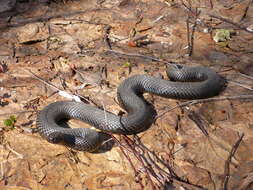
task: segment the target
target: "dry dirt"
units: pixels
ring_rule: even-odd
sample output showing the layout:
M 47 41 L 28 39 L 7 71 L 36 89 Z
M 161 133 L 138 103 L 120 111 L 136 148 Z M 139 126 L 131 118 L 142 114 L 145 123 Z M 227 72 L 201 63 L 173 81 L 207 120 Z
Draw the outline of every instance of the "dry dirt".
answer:
M 0 11 L 0 151 L 0 189 L 9 190 L 51 190 L 60 189 L 73 190 L 96 189 L 115 190 L 164 189 L 168 190 L 177 189 L 240 190 L 253 189 L 253 41 L 253 4 L 251 0 L 238 1 L 228 0 L 181 1 L 177 0 L 84 0 L 62 1 L 2 0 L 4 6 Z M 155 105 L 157 111 L 160 116 L 150 129 L 134 137 L 113 137 L 120 142 L 113 143 L 109 141 L 96 153 L 77 152 L 60 145 L 51 144 L 41 138 L 36 132 L 35 124 L 37 111 L 55 101 L 68 99 L 59 94 L 57 88 L 69 93 L 81 96 L 93 104 L 117 114 L 122 112 L 116 101 L 117 86 L 126 78 L 135 74 L 147 73 L 156 76 L 165 76 L 165 63 L 170 61 L 190 65 L 200 65 L 207 66 L 218 72 L 228 80 L 227 87 L 215 101 L 181 106 L 162 114 L 166 110 L 182 103 L 184 101 L 167 99 L 147 94 L 146 98 Z M 5 126 L 4 121 L 14 115 L 17 121 L 11 126 Z M 70 121 L 70 125 L 76 127 L 84 124 L 77 121 Z M 235 98 L 217 101 L 225 96 L 231 96 Z M 218 36 L 219 32 L 226 31 L 223 37 Z

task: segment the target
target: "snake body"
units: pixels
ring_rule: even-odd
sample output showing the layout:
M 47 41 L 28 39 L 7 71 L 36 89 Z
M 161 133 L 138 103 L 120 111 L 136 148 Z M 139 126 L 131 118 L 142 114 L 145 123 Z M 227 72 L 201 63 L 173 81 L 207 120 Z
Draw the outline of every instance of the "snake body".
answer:
M 216 95 L 224 88 L 225 80 L 219 75 L 211 69 L 204 67 L 190 67 L 176 64 L 168 68 L 167 73 L 172 81 L 166 80 L 160 78 L 147 75 L 136 75 L 128 78 L 122 82 L 118 88 L 117 95 L 118 100 L 122 108 L 126 110 L 127 114 L 120 116 L 114 114 L 84 103 L 69 101 L 61 101 L 50 104 L 43 109 L 38 115 L 37 120 L 37 125 L 38 131 L 43 138 L 52 143 L 61 144 L 71 147 L 77 150 L 88 151 L 92 151 L 102 143 L 106 136 L 106 133 L 121 134 L 129 135 L 139 133 L 148 129 L 154 121 L 156 114 L 154 107 L 144 99 L 143 94 L 146 92 L 167 98 L 184 99 L 196 99 L 212 97 Z M 87 128 L 64 128 L 59 125 L 59 122 L 66 119 L 73 119 L 71 118 L 78 119 L 91 125 L 100 130 L 101 132 Z

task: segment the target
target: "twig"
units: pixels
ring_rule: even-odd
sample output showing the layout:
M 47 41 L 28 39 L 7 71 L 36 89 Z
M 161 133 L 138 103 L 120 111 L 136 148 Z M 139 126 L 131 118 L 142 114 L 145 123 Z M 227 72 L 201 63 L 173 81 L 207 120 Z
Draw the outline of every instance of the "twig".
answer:
M 187 36 L 188 50 L 188 55 L 189 53 L 191 48 L 189 47 L 191 47 L 190 40 L 190 33 L 189 20 L 189 15 L 186 21 L 187 32 Z
M 172 169 L 166 162 L 161 159 L 153 152 L 149 150 L 146 146 L 142 144 L 138 136 L 136 134 L 135 136 L 134 135 L 135 139 L 138 143 L 138 144 L 135 143 L 140 149 L 147 152 L 148 155 L 149 153 L 155 157 L 156 159 L 156 161 L 152 161 L 152 163 L 150 164 L 160 172 L 161 171 L 163 172 L 165 176 L 162 176 L 169 180 L 173 180 L 177 183 L 184 186 L 188 186 L 191 189 L 196 189 L 201 190 L 206 189 L 198 185 L 192 184 L 191 183 L 180 178 Z M 165 170 L 161 170 L 161 169 L 157 164 L 151 164 L 153 163 L 159 163 L 161 164 L 168 169 L 170 173 L 166 172 Z M 152 176 L 154 177 L 159 181 L 156 176 Z M 150 159 L 150 156 L 149 157 Z
M 206 125 L 208 125 L 206 121 L 202 118 L 195 112 L 194 111 L 190 111 L 190 114 L 189 112 L 188 116 L 197 126 L 207 138 L 209 135 L 206 129 L 208 126 Z
M 107 47 L 107 48 L 111 50 L 112 49 L 109 37 L 109 35 L 111 27 L 112 26 L 109 25 L 105 26 L 104 31 L 104 41 Z
M 121 150 L 123 154 L 126 158 L 130 164 L 135 174 L 136 177 L 138 174 L 137 169 L 136 171 L 135 167 L 128 154 L 126 154 L 124 147 L 123 147 L 121 142 L 116 138 L 112 135 L 111 135 L 114 140 L 118 143 Z M 144 189 L 144 185 L 142 183 L 138 183 L 141 185 L 142 189 Z
M 93 25 L 99 25 L 106 26 L 107 24 L 99 22 L 89 21 L 90 20 L 76 19 L 77 18 L 70 19 L 66 18 L 63 20 L 67 21 L 71 21 L 72 22 L 72 24 L 81 23 L 85 23 Z M 66 23 L 55 23 L 55 25 L 66 25 Z M 74 22 L 75 20 L 75 23 L 73 23 Z
M 1 175 L 0 177 L 3 178 L 4 176 L 4 164 L 8 162 L 12 162 L 17 160 L 19 159 L 23 159 L 24 157 L 25 156 L 21 154 L 12 149 L 9 145 L 8 143 L 6 146 L 1 145 L 1 154 L 0 154 L 2 157 L 2 161 L 0 163 Z M 3 156 L 3 149 L 5 148 L 9 149 L 10 152 L 9 152 L 7 157 L 5 159 Z M 12 152 L 16 157 L 9 159 L 8 160 L 9 156 L 9 153 Z
M 141 158 L 138 152 L 137 150 L 136 152 L 136 149 L 132 140 L 126 136 L 124 136 L 124 139 L 127 144 L 133 151 L 135 157 L 139 160 L 143 167 L 145 171 L 150 182 L 153 189 L 153 190 L 157 189 L 155 187 L 155 185 L 152 180 L 150 174 L 149 175 L 150 168 L 147 168 L 145 165 L 145 164 Z M 153 173 L 152 171 L 151 174 Z
M 192 31 L 190 34 L 190 29 L 189 22 L 190 24 L 189 19 L 190 19 L 188 16 L 187 23 L 187 32 L 188 48 L 188 55 L 191 56 L 193 52 L 194 36 L 195 31 L 197 24 L 196 19 L 192 27 Z
M 253 2 L 252 0 L 249 0 L 248 4 L 244 11 L 244 13 L 241 19 L 240 20 L 240 21 L 244 21 L 242 20 L 245 19 L 245 17 L 246 17 L 250 6 Z
M 52 88 L 57 91 L 61 91 L 61 89 L 60 89 L 54 85 L 46 81 L 31 71 L 26 69 L 23 70 L 30 74 L 35 78 L 41 82 Z
M 232 158 L 235 154 L 244 136 L 244 133 L 243 133 L 236 142 L 233 146 L 228 157 L 228 158 L 225 163 L 224 172 L 224 180 L 222 184 L 223 184 L 222 190 L 227 190 L 227 186 L 230 176 L 230 163 L 232 159 Z
M 253 80 L 253 77 L 242 73 L 239 73 L 240 75 L 246 78 Z
M 168 109 L 162 113 L 157 115 L 155 119 L 155 120 L 161 117 L 168 112 L 169 112 L 177 108 L 181 108 L 186 106 L 198 104 L 203 103 L 218 101 L 229 100 L 236 100 L 249 99 L 253 99 L 253 95 L 247 94 L 249 95 L 241 95 L 231 96 L 227 96 L 215 98 L 211 98 L 195 100 L 192 100 L 184 102 L 178 105 Z
M 241 87 L 252 91 L 253 89 L 252 87 L 242 84 L 241 83 L 229 80 L 228 82 L 230 83 Z
M 110 53 L 116 55 L 123 56 L 132 57 L 136 57 L 145 59 L 149 60 L 163 63 L 168 64 L 172 64 L 168 61 L 164 61 L 156 57 L 143 55 L 134 53 L 127 53 L 119 51 L 112 50 L 108 50 L 104 53 Z
M 37 111 L 33 110 L 28 110 L 26 111 L 22 111 L 12 112 L 0 114 L 0 116 L 11 115 L 15 115 L 25 113 L 36 112 L 40 110 L 35 110 Z
M 243 30 L 250 33 L 253 33 L 253 31 L 249 30 L 248 28 L 243 26 L 240 24 L 234 22 L 228 19 L 218 16 L 210 14 L 209 15 L 210 17 L 218 19 L 222 21 L 233 25 L 239 29 Z
M 71 99 L 77 102 L 81 102 L 81 99 L 79 98 L 82 98 L 87 101 L 88 101 L 85 97 L 78 95 L 73 95 L 67 92 L 60 89 L 54 85 L 49 82 L 48 82 L 44 80 L 40 77 L 36 75 L 36 74 L 29 70 L 24 69 L 24 71 L 28 72 L 30 74 L 38 80 L 50 87 L 57 91 L 59 95 L 69 99 Z
M 182 3 L 183 7 L 185 7 L 187 11 L 191 14 L 191 16 L 197 17 L 200 13 L 200 11 L 198 11 L 197 7 L 194 11 L 193 9 L 190 0 L 189 2 L 189 6 L 188 6 L 181 0 L 181 5 Z
M 146 147 L 141 142 L 138 136 L 134 134 L 134 140 L 126 136 L 122 136 L 124 137 L 124 142 L 126 143 L 127 147 L 123 146 L 123 144 L 116 138 L 112 135 L 112 138 L 117 142 L 118 142 L 120 148 L 122 152 L 129 162 L 135 173 L 135 176 L 138 176 L 138 172 L 130 157 L 125 151 L 126 150 L 130 151 L 141 164 L 154 190 L 157 187 L 151 177 L 152 177 L 157 180 L 160 186 L 157 188 L 164 188 L 163 186 L 169 181 L 173 181 L 178 184 L 194 190 L 201 190 L 206 189 L 201 186 L 192 184 L 189 182 L 180 178 L 172 169 L 167 163 L 158 157 L 155 153 L 151 151 Z M 158 164 L 158 163 L 163 165 L 167 170 L 168 168 L 168 172 L 161 168 Z M 153 160 L 150 155 L 151 155 L 157 160 Z M 143 184 L 139 183 L 142 187 L 143 188 L 144 188 Z M 139 152 L 142 151 L 142 153 Z
M 209 0 L 210 8 L 213 9 L 213 4 L 212 0 Z

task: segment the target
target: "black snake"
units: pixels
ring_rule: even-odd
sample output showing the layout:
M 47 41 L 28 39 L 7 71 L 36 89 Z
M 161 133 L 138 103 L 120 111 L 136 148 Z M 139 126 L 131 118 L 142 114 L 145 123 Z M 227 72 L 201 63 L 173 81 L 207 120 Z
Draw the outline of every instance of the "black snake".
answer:
M 92 151 L 102 143 L 107 133 L 131 135 L 139 133 L 149 128 L 154 121 L 156 114 L 154 107 L 143 98 L 143 93 L 147 92 L 167 98 L 186 99 L 196 99 L 212 97 L 218 94 L 225 87 L 225 80 L 214 71 L 205 67 L 190 67 L 176 64 L 171 66 L 167 69 L 167 73 L 172 81 L 165 80 L 160 78 L 147 75 L 136 75 L 128 78 L 122 82 L 118 88 L 117 94 L 119 103 L 127 112 L 127 114 L 120 116 L 114 114 L 84 103 L 69 101 L 61 101 L 53 103 L 47 106 L 38 114 L 37 121 L 37 125 L 38 131 L 43 138 L 52 143 L 61 144 L 71 147 L 77 150 L 88 151 Z M 60 121 L 71 118 L 78 119 L 91 125 L 100 130 L 101 132 L 87 128 L 64 128 L 59 125 Z

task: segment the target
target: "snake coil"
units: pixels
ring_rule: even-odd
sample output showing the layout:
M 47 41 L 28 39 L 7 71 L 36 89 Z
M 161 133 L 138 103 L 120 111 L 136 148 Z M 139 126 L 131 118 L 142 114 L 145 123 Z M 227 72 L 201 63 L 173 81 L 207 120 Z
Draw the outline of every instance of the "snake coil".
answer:
M 98 147 L 104 140 L 108 133 L 129 135 L 139 133 L 148 129 L 154 121 L 156 114 L 154 107 L 144 99 L 143 94 L 146 92 L 167 98 L 184 99 L 196 99 L 212 97 L 218 94 L 225 87 L 225 80 L 214 71 L 205 67 L 190 67 L 177 64 L 170 66 L 167 70 L 167 74 L 172 81 L 165 80 L 147 75 L 136 75 L 128 78 L 119 85 L 117 93 L 118 100 L 127 113 L 126 115 L 120 116 L 114 114 L 84 103 L 69 101 L 61 101 L 50 104 L 43 109 L 38 115 L 37 120 L 37 125 L 38 131 L 43 138 L 52 143 L 63 144 L 77 150 L 88 151 L 92 151 Z M 64 128 L 59 125 L 60 121 L 71 118 L 78 119 L 91 125 L 100 130 L 101 132 L 87 128 Z

